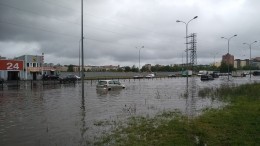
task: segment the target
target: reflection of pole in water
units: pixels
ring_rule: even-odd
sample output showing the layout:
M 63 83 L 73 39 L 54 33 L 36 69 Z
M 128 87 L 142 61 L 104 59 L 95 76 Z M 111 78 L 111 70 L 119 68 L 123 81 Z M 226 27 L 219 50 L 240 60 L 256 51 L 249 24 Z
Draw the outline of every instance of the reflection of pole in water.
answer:
M 196 82 L 196 78 L 194 77 L 192 77 L 190 81 L 190 86 L 188 81 L 187 83 L 186 86 L 186 103 L 185 112 L 188 117 L 191 118 L 193 117 L 195 113 L 194 114 L 194 110 L 196 110 L 196 101 L 195 96 L 197 88 Z
M 191 82 L 191 90 L 190 88 L 191 92 L 190 109 L 190 116 L 192 119 L 195 113 L 196 107 L 196 100 L 195 96 L 197 88 L 195 77 L 192 77 Z
M 185 107 L 186 105 L 185 110 L 186 115 L 188 115 L 188 102 L 189 92 L 188 88 L 189 86 L 188 82 L 186 82 L 186 86 L 185 95 L 186 100 Z
M 82 128 L 81 126 L 80 131 L 82 139 L 83 139 L 83 137 L 87 129 L 86 126 L 85 115 L 86 117 L 85 106 L 85 102 L 84 98 L 82 98 L 81 105 L 81 114 L 82 118 L 81 116 Z

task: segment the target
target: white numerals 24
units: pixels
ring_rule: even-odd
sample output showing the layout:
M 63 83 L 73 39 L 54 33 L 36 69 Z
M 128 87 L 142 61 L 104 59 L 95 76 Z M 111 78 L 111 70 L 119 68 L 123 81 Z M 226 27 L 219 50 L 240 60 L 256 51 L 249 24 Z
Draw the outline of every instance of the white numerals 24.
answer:
M 19 64 L 17 63 L 14 64 L 9 62 L 8 64 L 7 62 L 7 69 L 10 70 L 15 70 L 13 69 L 18 70 L 19 68 Z

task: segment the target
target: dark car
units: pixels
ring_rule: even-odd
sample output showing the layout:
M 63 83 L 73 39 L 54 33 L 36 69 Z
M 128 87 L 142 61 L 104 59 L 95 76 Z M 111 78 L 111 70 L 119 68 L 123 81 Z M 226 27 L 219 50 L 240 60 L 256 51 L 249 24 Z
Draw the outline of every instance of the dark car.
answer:
M 58 80 L 59 78 L 59 76 L 57 75 L 48 75 L 44 74 L 42 77 L 42 80 Z
M 211 75 L 205 74 L 206 75 L 201 75 L 201 81 L 203 81 L 214 80 L 214 79 Z
M 68 75 L 65 77 L 60 77 L 59 79 L 61 83 L 70 82 L 74 82 L 78 80 L 80 78 L 78 76 L 74 75 Z
M 260 76 L 260 71 L 254 71 L 253 74 L 253 76 Z

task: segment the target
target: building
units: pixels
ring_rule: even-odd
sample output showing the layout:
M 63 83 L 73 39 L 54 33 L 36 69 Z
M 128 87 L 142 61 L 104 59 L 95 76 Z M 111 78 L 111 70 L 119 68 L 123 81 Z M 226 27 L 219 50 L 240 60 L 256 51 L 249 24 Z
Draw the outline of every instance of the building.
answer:
M 24 72 L 24 61 L 22 60 L 3 59 L 0 59 L 0 79 L 9 80 L 18 80 L 23 76 Z
M 0 60 L 3 60 L 7 58 L 5 57 L 0 56 Z
M 249 59 L 242 60 L 240 59 L 235 59 L 234 62 L 234 68 L 238 68 L 236 69 L 242 68 L 246 66 L 249 66 Z
M 224 62 L 225 63 L 233 66 L 234 64 L 234 56 L 228 53 L 227 54 L 222 56 L 222 62 Z
M 260 57 L 255 57 L 257 58 L 252 58 L 252 66 L 256 68 L 259 68 L 260 70 Z
M 21 75 L 20 78 L 26 80 L 36 80 L 41 79 L 43 74 L 47 74 L 52 75 L 57 74 L 57 72 L 52 63 L 44 63 L 44 56 L 42 55 L 23 55 L 19 57 L 14 58 L 16 59 L 14 60 L 23 60 L 24 64 L 24 71 Z

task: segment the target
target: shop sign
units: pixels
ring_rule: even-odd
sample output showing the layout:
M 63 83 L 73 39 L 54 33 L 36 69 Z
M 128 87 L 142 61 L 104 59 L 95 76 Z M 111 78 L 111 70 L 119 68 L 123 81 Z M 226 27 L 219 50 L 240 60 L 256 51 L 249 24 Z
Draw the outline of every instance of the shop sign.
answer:
M 23 61 L 19 60 L 0 60 L 0 70 L 23 70 L 24 66 Z

